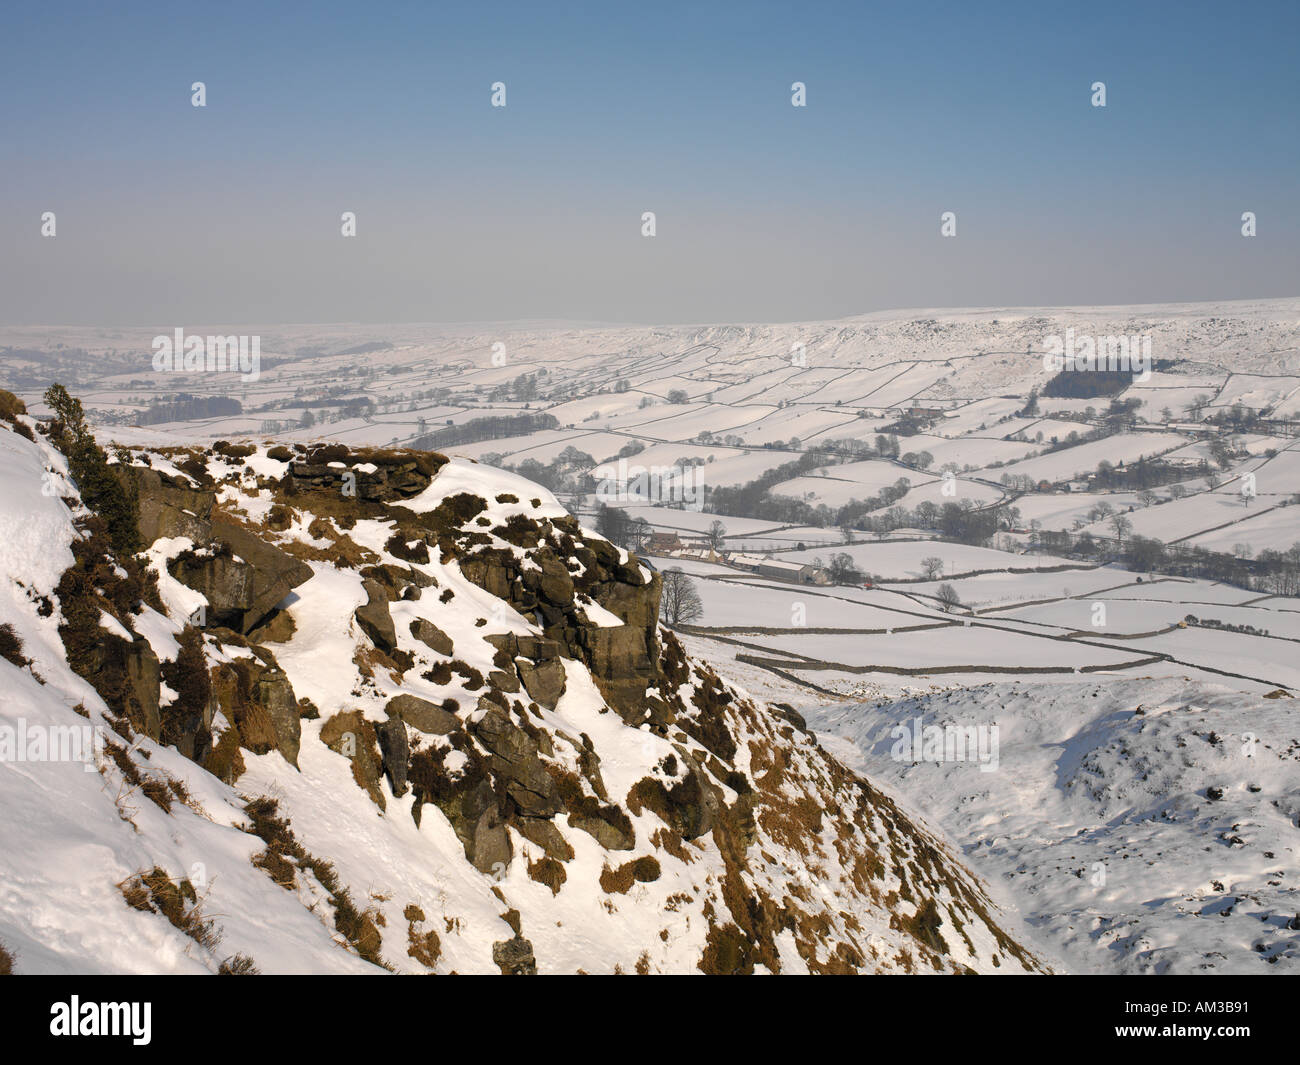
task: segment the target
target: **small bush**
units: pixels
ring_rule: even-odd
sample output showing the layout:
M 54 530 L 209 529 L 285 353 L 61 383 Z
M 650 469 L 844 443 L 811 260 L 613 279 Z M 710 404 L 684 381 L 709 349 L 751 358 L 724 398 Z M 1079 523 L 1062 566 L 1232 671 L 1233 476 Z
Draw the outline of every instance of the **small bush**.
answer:
M 138 526 L 138 499 L 132 482 L 118 474 L 109 464 L 105 452 L 97 443 L 85 420 L 81 402 L 69 395 L 62 385 L 54 384 L 46 391 L 44 399 L 53 412 L 54 419 L 50 424 L 50 440 L 68 459 L 69 469 L 85 505 L 103 518 L 114 550 L 130 553 L 141 548 Z
M 173 794 L 167 782 L 156 777 L 150 776 L 144 780 L 140 788 L 141 792 L 166 813 L 170 813 L 173 800 Z
M 430 562 L 430 556 L 427 544 L 421 539 L 414 538 L 408 539 L 400 530 L 391 536 L 385 544 L 385 550 L 395 557 L 404 561 L 424 564 Z
M 210 950 L 214 949 L 222 939 L 214 921 L 205 918 L 195 889 L 188 879 L 173 880 L 161 867 L 156 866 L 148 872 L 139 874 L 120 883 L 118 887 L 128 905 L 140 911 L 158 913 L 201 946 Z
M 254 865 L 267 871 L 275 882 L 288 890 L 294 889 L 297 868 L 309 869 L 331 898 L 335 907 L 334 921 L 335 927 L 363 959 L 382 967 L 387 967 L 380 954 L 382 939 L 372 913 L 358 911 L 347 888 L 342 885 L 332 864 L 307 852 L 297 839 L 288 820 L 279 816 L 278 801 L 266 795 L 250 800 L 244 809 L 252 821 L 250 832 L 267 844 L 267 850 L 253 858 Z
M 626 893 L 634 882 L 652 882 L 658 880 L 661 874 L 661 869 L 657 860 L 652 856 L 645 856 L 626 863 L 615 870 L 605 867 L 602 871 L 599 880 L 602 890 L 608 893 Z
M 10 623 L 0 624 L 0 656 L 19 668 L 24 668 L 31 665 L 31 660 L 24 656 L 22 641 Z

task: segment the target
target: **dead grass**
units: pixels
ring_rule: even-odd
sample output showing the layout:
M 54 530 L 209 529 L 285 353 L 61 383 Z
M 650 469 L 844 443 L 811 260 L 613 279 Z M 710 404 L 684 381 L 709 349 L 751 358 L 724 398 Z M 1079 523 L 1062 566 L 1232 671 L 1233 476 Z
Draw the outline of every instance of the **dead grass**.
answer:
M 531 879 L 548 887 L 552 890 L 553 895 L 558 895 L 561 887 L 567 880 L 567 874 L 563 864 L 557 860 L 548 856 L 543 856 L 538 862 L 530 862 L 527 867 L 527 873 Z
M 408 955 L 430 970 L 434 969 L 441 953 L 441 941 L 435 929 L 421 931 L 416 927 L 426 920 L 424 912 L 416 905 L 410 904 L 405 907 L 403 915 L 408 922 Z
M 250 801 L 244 809 L 253 822 L 249 832 L 267 843 L 267 849 L 252 859 L 254 865 L 265 870 L 277 884 L 291 891 L 295 887 L 298 869 L 309 870 L 331 898 L 335 909 L 334 920 L 335 928 L 363 959 L 381 967 L 389 968 L 381 957 L 382 939 L 377 922 L 378 910 L 359 911 L 347 888 L 343 886 L 332 864 L 308 853 L 294 835 L 288 819 L 279 817 L 278 801 L 268 796 L 261 796 Z
M 645 856 L 628 862 L 613 870 L 607 866 L 603 869 L 599 880 L 602 890 L 609 894 L 625 894 L 632 886 L 633 882 L 652 882 L 658 880 L 661 874 L 659 862 L 652 856 Z
M 31 665 L 31 661 L 23 653 L 23 643 L 10 623 L 0 624 L 0 656 L 19 668 L 25 668 Z
M 117 886 L 127 904 L 136 910 L 161 914 L 175 927 L 206 949 L 214 951 L 223 936 L 214 921 L 203 916 L 202 904 L 192 883 L 186 878 L 172 879 L 162 867 L 155 866 L 150 871 L 138 874 L 121 882 Z

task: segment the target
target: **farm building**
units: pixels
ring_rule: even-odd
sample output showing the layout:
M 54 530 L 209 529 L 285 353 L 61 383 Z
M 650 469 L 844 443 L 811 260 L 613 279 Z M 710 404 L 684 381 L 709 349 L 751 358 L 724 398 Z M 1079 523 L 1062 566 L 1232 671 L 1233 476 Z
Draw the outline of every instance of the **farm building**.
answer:
M 648 553 L 658 555 L 664 555 L 683 550 L 686 546 L 675 532 L 654 532 L 645 540 L 644 550 Z
M 783 561 L 772 559 L 762 559 L 757 569 L 757 575 L 806 584 L 823 583 L 825 579 L 820 570 L 811 565 Z

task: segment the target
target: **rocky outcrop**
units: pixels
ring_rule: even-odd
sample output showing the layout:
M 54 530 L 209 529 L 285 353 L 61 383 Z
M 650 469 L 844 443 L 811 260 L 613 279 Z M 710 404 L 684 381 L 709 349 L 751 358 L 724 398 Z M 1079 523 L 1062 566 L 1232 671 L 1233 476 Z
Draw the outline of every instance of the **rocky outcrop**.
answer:
M 531 942 L 518 934 L 510 940 L 494 943 L 492 949 L 493 962 L 499 966 L 502 975 L 537 975 L 537 966 Z
M 367 603 L 356 609 L 355 616 L 357 623 L 378 649 L 387 653 L 397 649 L 397 638 L 395 628 L 389 609 L 389 600 L 382 585 L 376 581 L 367 579 L 363 581 L 363 589 L 367 595 Z
M 407 775 L 410 752 L 406 727 L 401 719 L 396 717 L 374 726 L 378 741 L 382 760 L 382 767 L 395 797 L 402 797 L 407 791 Z
M 170 562 L 169 570 L 176 579 L 204 596 L 208 602 L 207 624 L 223 625 L 246 635 L 268 618 L 277 606 L 293 589 L 311 578 L 312 570 L 307 564 L 259 538 L 241 526 L 221 519 L 212 522 L 212 538 L 218 546 L 217 550 L 188 552 Z
M 340 775 L 347 773 L 383 815 L 438 818 L 421 833 L 391 823 L 375 855 L 388 882 L 349 896 L 326 853 L 284 849 L 288 826 L 260 815 L 268 854 L 253 861 L 284 888 L 309 868 L 333 898 L 335 928 L 365 959 L 399 967 L 405 950 L 427 969 L 473 958 L 513 975 L 538 971 L 519 911 L 533 933 L 557 917 L 592 938 L 592 958 L 646 972 L 672 964 L 715 972 L 961 968 L 977 953 L 1033 965 L 988 922 L 986 899 L 936 842 L 914 828 L 886 798 L 829 759 L 792 708 L 767 711 L 729 687 L 657 626 L 660 582 L 636 561 L 545 504 L 483 470 L 481 492 L 453 490 L 429 511 L 399 505 L 428 486 L 442 458 L 325 448 L 273 449 L 290 468 L 279 484 L 234 460 L 255 447 L 225 448 L 223 500 L 270 490 L 303 496 L 268 523 L 309 566 L 212 507 L 211 493 L 146 467 L 125 474 L 139 490 L 143 537 L 189 535 L 198 548 L 175 558 L 171 571 L 210 600 L 208 627 L 180 636 L 191 657 L 161 670 L 177 697 L 159 711 L 160 665 L 144 638 L 121 638 L 144 602 L 164 603 L 130 565 L 85 548 L 59 596 L 70 661 L 97 677 L 115 730 L 160 737 L 230 784 L 245 770 L 245 752 L 299 762 L 303 717 L 317 721 L 306 732 L 340 757 L 302 757 L 303 766 L 326 775 L 345 816 L 308 819 L 314 839 L 329 847 L 329 824 L 358 824 L 377 815 Z M 327 715 L 296 695 L 266 642 L 293 641 L 292 668 L 314 668 L 285 604 L 291 590 L 329 563 L 349 569 L 340 586 L 360 581 L 366 598 L 348 635 L 348 606 L 327 621 L 341 675 L 329 694 L 312 689 Z M 414 930 L 444 888 L 464 887 L 469 865 L 493 880 L 490 886 L 513 936 L 499 941 L 460 905 L 444 906 L 438 935 L 476 937 L 439 960 L 439 942 Z M 535 624 L 534 634 L 492 634 L 497 604 L 463 585 L 451 565 Z M 330 528 L 354 529 L 367 552 L 320 549 Z M 271 758 L 249 774 L 260 789 L 293 779 Z M 321 801 L 317 785 L 282 788 L 295 804 Z M 685 941 L 671 931 L 683 911 L 701 923 Z M 408 899 L 409 943 L 388 933 Z M 566 693 L 566 685 L 588 693 L 588 675 L 608 704 Z M 197 694 L 182 678 L 202 676 L 210 663 L 210 685 Z M 199 455 L 180 465 L 210 485 Z M 393 613 L 414 637 L 400 650 Z M 437 550 L 437 579 L 419 569 Z M 312 609 L 329 610 L 339 597 L 322 594 Z M 384 655 L 358 644 L 358 628 Z
M 342 493 L 369 502 L 391 502 L 411 498 L 427 488 L 436 472 L 448 460 L 435 452 L 364 449 L 351 450 L 344 445 L 322 445 L 312 449 L 290 465 L 285 477 L 285 489 L 291 493 L 316 492 Z
M 548 709 L 554 709 L 565 689 L 566 676 L 563 664 L 558 658 L 535 663 L 521 657 L 516 663 L 519 678 L 530 697 L 540 705 Z
M 481 872 L 493 874 L 504 872 L 513 858 L 513 851 L 505 819 L 498 805 L 492 784 L 485 779 L 439 803 L 439 807 L 447 817 L 464 848 L 467 859 Z
M 376 730 L 360 711 L 347 711 L 333 715 L 322 727 L 320 737 L 327 747 L 349 760 L 354 781 L 365 791 L 381 810 L 386 809 L 386 801 L 379 784 L 383 769 L 383 760 L 379 750 Z
M 532 614 L 543 627 L 545 638 L 498 636 L 489 638 L 514 661 L 523 686 L 538 704 L 553 709 L 564 689 L 564 671 L 560 656 L 576 659 L 588 667 L 610 705 L 629 723 L 662 722 L 667 709 L 647 698 L 646 691 L 661 679 L 657 630 L 660 584 L 657 573 L 647 582 L 634 558 L 620 564 L 618 550 L 606 542 L 593 540 L 573 551 L 586 567 L 580 581 L 573 581 L 552 548 L 543 546 L 532 555 L 541 569 L 523 569 L 509 553 L 488 551 L 466 557 L 459 562 L 466 577 L 493 594 L 505 599 L 525 616 Z M 596 603 L 623 621 L 623 625 L 597 626 L 585 619 L 579 595 Z
M 155 741 L 161 735 L 160 706 L 160 662 L 147 640 L 138 636 L 130 644 L 113 636 L 101 646 L 105 668 L 110 661 L 124 673 L 126 712 L 132 725 Z
M 368 565 L 360 571 L 363 578 L 374 580 L 383 585 L 390 601 L 419 599 L 424 588 L 437 586 L 434 578 L 412 567 L 402 567 L 392 564 Z
M 274 643 L 284 643 L 289 641 L 296 630 L 296 625 L 290 612 L 284 609 L 277 609 L 262 623 L 248 634 L 250 641 L 257 644 Z
M 521 728 L 513 723 L 499 706 L 488 703 L 486 713 L 472 726 L 472 733 L 489 753 L 489 765 L 522 816 L 534 818 L 551 818 L 562 809 L 557 786 L 540 757 L 538 744 Z
M 133 484 L 139 501 L 138 525 L 142 543 L 147 545 L 162 537 L 189 537 L 197 546 L 208 542 L 211 529 L 210 517 L 215 498 L 214 491 L 194 486 L 189 482 L 145 466 L 124 465 L 116 467 L 119 477 Z
M 386 704 L 385 711 L 390 717 L 402 720 L 406 724 L 420 732 L 431 735 L 447 735 L 459 730 L 462 726 L 460 719 L 454 714 L 431 702 L 409 694 L 404 694 L 395 697 Z
M 214 704 L 237 730 L 240 746 L 256 754 L 264 754 L 277 749 L 290 764 L 296 766 L 301 740 L 301 719 L 297 700 L 287 676 L 277 667 L 258 657 L 248 657 L 221 664 L 213 668 L 210 675 Z
M 450 657 L 454 650 L 454 643 L 451 638 L 436 625 L 424 619 L 417 619 L 410 623 L 409 630 L 414 638 L 421 641 L 440 655 Z

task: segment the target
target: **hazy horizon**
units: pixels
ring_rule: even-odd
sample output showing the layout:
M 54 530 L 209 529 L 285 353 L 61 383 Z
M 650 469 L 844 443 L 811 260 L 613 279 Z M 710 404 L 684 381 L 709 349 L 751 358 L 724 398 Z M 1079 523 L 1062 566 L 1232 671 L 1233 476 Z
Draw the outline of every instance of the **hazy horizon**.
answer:
M 911 308 L 1097 306 L 1287 297 L 1300 291 L 1294 194 L 1300 151 L 1295 109 L 1300 8 L 1280 3 L 1140 9 L 1106 4 L 1075 12 L 1014 3 L 976 10 L 946 3 L 870 9 L 855 5 L 752 5 L 739 14 L 678 4 L 612 10 L 395 6 L 360 12 L 345 5 L 230 5 L 199 13 L 148 2 L 114 13 L 83 4 L 28 9 L 8 16 L 13 59 L 0 73 L 9 108 L 0 116 L 6 183 L 0 195 L 0 321 L 13 325 L 556 322 L 680 324 L 822 320 Z M 956 237 L 939 235 L 944 211 L 956 212 Z M 356 213 L 356 236 L 341 236 L 342 212 Z M 1106 83 L 1106 107 L 1091 105 L 1095 81 Z M 1257 216 L 1257 235 L 1240 234 L 1245 211 Z M 656 213 L 656 236 L 641 235 L 645 211 Z M 506 107 L 491 106 L 494 83 L 505 83 Z M 805 84 L 806 107 L 792 107 L 793 83 Z M 41 236 L 44 212 L 55 214 L 56 236 Z M 192 84 L 202 81 L 206 107 L 192 107 Z

